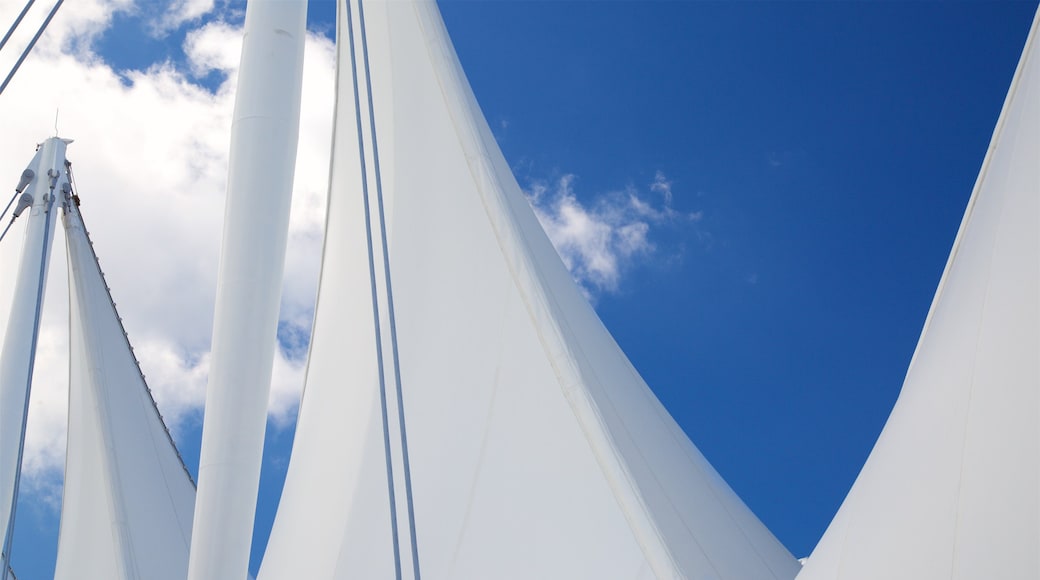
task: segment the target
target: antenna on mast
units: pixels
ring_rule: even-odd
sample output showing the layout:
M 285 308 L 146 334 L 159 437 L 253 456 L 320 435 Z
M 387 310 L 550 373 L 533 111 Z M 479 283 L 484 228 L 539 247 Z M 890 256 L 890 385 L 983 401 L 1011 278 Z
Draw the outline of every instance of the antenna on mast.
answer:
M 54 123 L 54 135 L 56 138 L 59 134 L 58 127 L 58 117 L 59 119 L 60 108 L 56 108 Z

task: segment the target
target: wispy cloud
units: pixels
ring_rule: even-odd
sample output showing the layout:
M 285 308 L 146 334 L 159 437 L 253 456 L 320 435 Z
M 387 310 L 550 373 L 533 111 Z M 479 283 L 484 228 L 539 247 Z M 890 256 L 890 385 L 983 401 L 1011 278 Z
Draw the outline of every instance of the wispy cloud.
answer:
M 650 236 L 652 228 L 673 227 L 683 222 L 698 221 L 702 216 L 701 212 L 683 213 L 673 207 L 672 182 L 659 170 L 645 192 L 633 186 L 596 196 L 584 202 L 575 194 L 576 175 L 567 174 L 551 182 L 535 180 L 525 191 L 540 222 L 568 269 L 590 298 L 600 292 L 617 292 L 623 273 L 640 258 L 655 253 L 656 247 Z
M 215 6 L 214 0 L 174 0 L 167 7 L 165 12 L 153 22 L 156 34 L 161 34 L 179 27 L 185 24 L 197 21 L 214 10 Z

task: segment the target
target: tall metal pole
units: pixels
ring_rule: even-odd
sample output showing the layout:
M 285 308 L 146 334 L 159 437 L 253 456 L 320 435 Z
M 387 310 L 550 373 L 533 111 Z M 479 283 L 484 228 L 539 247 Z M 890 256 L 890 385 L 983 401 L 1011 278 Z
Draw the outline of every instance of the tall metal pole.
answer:
M 20 478 L 30 391 L 32 380 L 48 266 L 51 252 L 56 213 L 54 209 L 56 197 L 69 191 L 65 154 L 68 140 L 53 137 L 46 140 L 38 149 L 29 167 L 34 176 L 25 188 L 23 196 L 30 205 L 18 208 L 28 214 L 22 256 L 18 270 L 12 305 L 0 358 L 0 531 L 3 535 L 2 575 L 3 580 L 8 580 L 17 497 Z
M 188 578 L 192 580 L 246 579 L 259 481 L 278 318 L 299 123 L 307 0 L 250 0 L 247 6 L 244 40 L 233 121 L 224 230 L 215 312 L 211 366 L 206 403 Z

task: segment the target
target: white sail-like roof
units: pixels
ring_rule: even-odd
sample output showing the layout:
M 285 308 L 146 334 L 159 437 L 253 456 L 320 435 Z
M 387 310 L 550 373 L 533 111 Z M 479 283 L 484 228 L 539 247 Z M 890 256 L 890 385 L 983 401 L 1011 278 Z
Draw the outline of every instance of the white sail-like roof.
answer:
M 196 489 L 162 421 L 133 354 L 96 259 L 77 207 L 70 202 L 63 218 L 67 240 L 70 295 L 70 393 L 67 458 L 55 579 L 105 578 L 117 579 L 182 580 L 186 577 Z
M 1040 249 L 1040 51 L 1036 42 L 1039 14 L 1034 19 L 1027 43 L 895 408 L 855 484 L 802 571 L 798 580 L 923 580 L 1040 578 Z
M 402 578 L 414 578 L 415 560 L 424 579 L 653 578 L 791 579 L 800 565 L 731 490 L 664 409 L 608 333 L 559 259 L 505 162 L 471 92 L 434 2 L 354 2 L 340 12 L 337 114 L 323 264 L 306 382 L 287 479 L 259 579 L 393 578 L 397 551 Z M 381 207 L 385 212 L 387 256 L 383 254 Z M 383 364 L 386 405 L 381 402 L 379 363 Z M 388 256 L 393 312 L 383 263 Z M 406 440 L 399 419 L 399 401 L 405 418 Z M 396 511 L 396 550 L 390 510 Z

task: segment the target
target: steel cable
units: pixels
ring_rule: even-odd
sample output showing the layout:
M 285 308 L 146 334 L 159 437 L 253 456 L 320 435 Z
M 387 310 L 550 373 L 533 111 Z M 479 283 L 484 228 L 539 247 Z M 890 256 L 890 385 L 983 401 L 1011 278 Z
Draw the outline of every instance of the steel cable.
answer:
M 58 0 L 47 16 L 34 36 L 20 56 L 3 82 L 0 86 L 0 96 L 2 94 L 30 52 L 45 30 L 65 0 Z M 7 37 L 3 40 L 6 42 Z
M 29 0 L 15 20 L 3 38 L 0 42 L 0 50 L 2 50 L 4 46 L 17 28 L 28 11 L 36 0 Z

